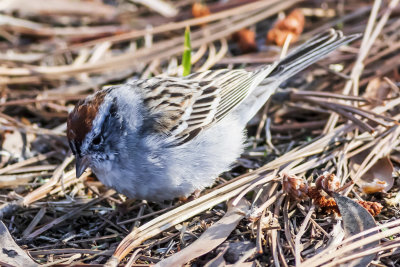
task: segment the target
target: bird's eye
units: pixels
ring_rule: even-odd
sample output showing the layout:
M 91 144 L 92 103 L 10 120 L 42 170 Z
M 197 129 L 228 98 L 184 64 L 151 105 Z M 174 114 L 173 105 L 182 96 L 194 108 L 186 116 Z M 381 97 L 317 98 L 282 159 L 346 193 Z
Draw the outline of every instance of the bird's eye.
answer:
M 96 136 L 92 141 L 92 144 L 95 145 L 99 145 L 101 143 L 102 139 L 101 135 Z

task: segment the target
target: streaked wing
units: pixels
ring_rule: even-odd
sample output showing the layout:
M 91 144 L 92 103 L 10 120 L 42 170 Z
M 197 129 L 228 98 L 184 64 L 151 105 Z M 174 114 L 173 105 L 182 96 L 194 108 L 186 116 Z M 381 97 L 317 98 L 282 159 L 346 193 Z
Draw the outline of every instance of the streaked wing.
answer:
M 218 87 L 212 85 L 212 81 L 201 81 L 183 80 L 178 78 L 170 77 L 166 78 L 162 77 L 157 77 L 138 82 L 137 85 L 143 89 L 144 104 L 149 108 L 150 115 L 154 120 L 154 130 L 166 135 L 170 136 L 172 141 L 178 144 L 188 141 L 194 137 L 205 127 L 213 122 L 219 100 L 218 94 L 220 90 Z
M 220 89 L 219 92 L 219 101 L 216 107 L 215 120 L 218 121 L 224 117 L 236 106 L 242 101 L 246 98 L 251 91 L 251 86 L 253 82 L 257 76 L 256 73 L 248 72 L 242 69 L 237 70 L 233 70 L 221 69 L 223 70 L 209 71 L 199 73 L 195 73 L 186 77 L 185 76 L 185 80 L 194 80 L 198 81 L 205 80 L 213 81 L 213 84 Z
M 224 70 L 208 71 L 193 74 L 182 78 L 167 77 L 169 78 L 157 77 L 138 82 L 137 85 L 142 88 L 144 95 L 144 102 L 148 107 L 156 119 L 156 125 L 155 130 L 171 136 L 180 144 L 188 141 L 195 137 L 204 129 L 219 121 L 224 117 L 248 95 L 254 78 L 258 76 L 254 73 L 243 70 Z

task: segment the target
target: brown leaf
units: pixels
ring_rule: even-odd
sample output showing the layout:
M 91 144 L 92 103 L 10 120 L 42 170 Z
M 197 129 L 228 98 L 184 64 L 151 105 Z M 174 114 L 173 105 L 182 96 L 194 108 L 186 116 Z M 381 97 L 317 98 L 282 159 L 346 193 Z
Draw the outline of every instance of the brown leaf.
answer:
M 340 180 L 335 174 L 327 172 L 325 172 L 317 178 L 315 183 L 317 188 L 319 189 L 323 189 L 326 192 L 331 192 L 339 189 L 340 185 Z
M 26 252 L 19 247 L 14 241 L 9 232 L 7 228 L 1 220 L 0 223 L 0 261 L 14 266 L 22 266 L 27 267 L 40 266 L 32 260 L 26 253 Z
M 301 34 L 304 28 L 305 20 L 305 18 L 301 10 L 297 9 L 295 9 L 284 19 L 279 22 L 277 26 L 277 28 L 278 28 L 282 30 L 286 30 L 291 32 L 297 35 Z
M 279 46 L 282 46 L 289 35 L 291 35 L 291 39 L 290 43 L 293 43 L 297 41 L 304 28 L 305 20 L 304 16 L 301 10 L 295 8 L 288 16 L 282 20 L 278 21 L 272 29 L 268 32 L 267 37 L 267 41 L 275 43 Z
M 14 132 L 9 132 L 5 133 L 2 148 L 3 150 L 8 152 L 10 156 L 19 160 L 23 160 L 24 149 L 25 151 L 26 149 L 25 144 L 23 136 L 20 132 L 16 131 L 12 131 Z
M 244 216 L 244 215 L 249 208 L 249 204 L 243 197 L 237 206 L 232 206 L 231 201 L 228 204 L 228 209 L 225 215 L 221 219 L 206 230 L 197 240 L 187 247 L 183 249 L 177 253 L 166 259 L 154 265 L 158 267 L 175 266 L 181 266 L 186 263 L 198 257 L 207 253 L 215 248 L 221 244 L 230 234 L 236 227 L 239 222 Z
M 305 179 L 303 179 L 299 178 L 294 175 L 290 175 L 286 173 L 281 173 L 282 181 L 283 191 L 289 195 L 290 196 L 296 199 L 305 199 L 309 196 L 307 196 L 308 190 L 308 186 L 306 183 Z
M 241 52 L 243 53 L 247 53 L 257 51 L 257 45 L 255 39 L 256 36 L 254 31 L 252 31 L 248 29 L 243 29 L 233 34 L 233 38 L 237 43 Z
M 381 77 L 377 77 L 371 80 L 370 80 L 366 88 L 366 92 L 362 96 L 369 100 L 372 105 L 372 106 L 381 105 L 383 100 L 389 97 L 390 91 L 391 93 L 390 87 L 386 84 L 381 82 Z
M 283 46 L 285 42 L 289 35 L 291 35 L 291 39 L 290 43 L 293 43 L 297 41 L 298 40 L 298 36 L 289 31 L 286 31 L 274 28 L 269 31 L 267 36 L 267 40 L 270 42 L 276 43 L 279 46 Z
M 379 192 L 387 192 L 393 187 L 394 181 L 392 174 L 394 170 L 389 156 L 380 159 L 359 179 L 355 183 L 367 194 Z M 350 159 L 350 168 L 351 174 L 353 177 L 363 162 L 370 152 L 370 150 L 366 150 L 357 154 Z
M 337 193 L 333 192 L 332 194 L 337 204 L 343 219 L 343 225 L 345 232 L 345 237 L 348 238 L 361 232 L 367 230 L 376 226 L 376 222 L 370 213 L 358 203 L 345 196 L 343 196 Z M 366 266 L 374 259 L 375 255 L 373 254 L 347 262 L 344 266 L 355 266 L 359 267 Z M 369 248 L 372 248 L 379 244 L 379 240 L 366 245 L 356 249 L 357 250 L 350 251 L 342 256 L 347 256 L 361 250 L 365 250 Z M 361 239 L 373 234 L 372 232 L 371 234 L 361 237 Z
M 193 17 L 197 18 L 207 16 L 211 14 L 209 9 L 206 5 L 196 2 L 198 3 L 194 3 L 192 7 L 192 13 Z

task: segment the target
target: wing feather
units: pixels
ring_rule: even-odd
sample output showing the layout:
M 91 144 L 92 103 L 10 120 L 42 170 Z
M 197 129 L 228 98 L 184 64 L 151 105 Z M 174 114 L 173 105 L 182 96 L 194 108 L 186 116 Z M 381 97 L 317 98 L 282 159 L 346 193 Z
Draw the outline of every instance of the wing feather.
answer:
M 243 70 L 236 70 L 220 69 L 222 70 L 200 72 L 192 74 L 184 78 L 162 77 L 156 77 L 138 82 L 136 85 L 142 89 L 144 102 L 148 107 L 153 118 L 155 118 L 155 130 L 170 136 L 179 143 L 187 142 L 196 136 L 205 128 L 209 127 L 220 120 L 248 95 L 251 90 L 250 86 L 254 78 L 254 74 Z

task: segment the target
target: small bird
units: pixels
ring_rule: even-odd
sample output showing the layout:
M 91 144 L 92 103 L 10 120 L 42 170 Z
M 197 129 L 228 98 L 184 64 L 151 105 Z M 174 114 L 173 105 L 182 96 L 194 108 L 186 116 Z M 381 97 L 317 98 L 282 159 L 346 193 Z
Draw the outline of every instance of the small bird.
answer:
M 67 123 L 67 135 L 71 149 L 76 158 L 76 176 L 80 177 L 89 166 L 101 182 L 130 198 L 143 199 L 157 202 L 190 195 L 211 185 L 219 174 L 230 169 L 231 164 L 241 155 L 246 134 L 245 129 L 247 123 L 274 93 L 281 83 L 342 45 L 356 39 L 359 35 L 344 36 L 341 32 L 332 29 L 314 37 L 290 53 L 283 59 L 252 72 L 241 69 L 233 70 L 223 69 L 200 72 L 184 77 L 157 77 L 135 81 L 101 90 L 79 102 L 69 115 Z

